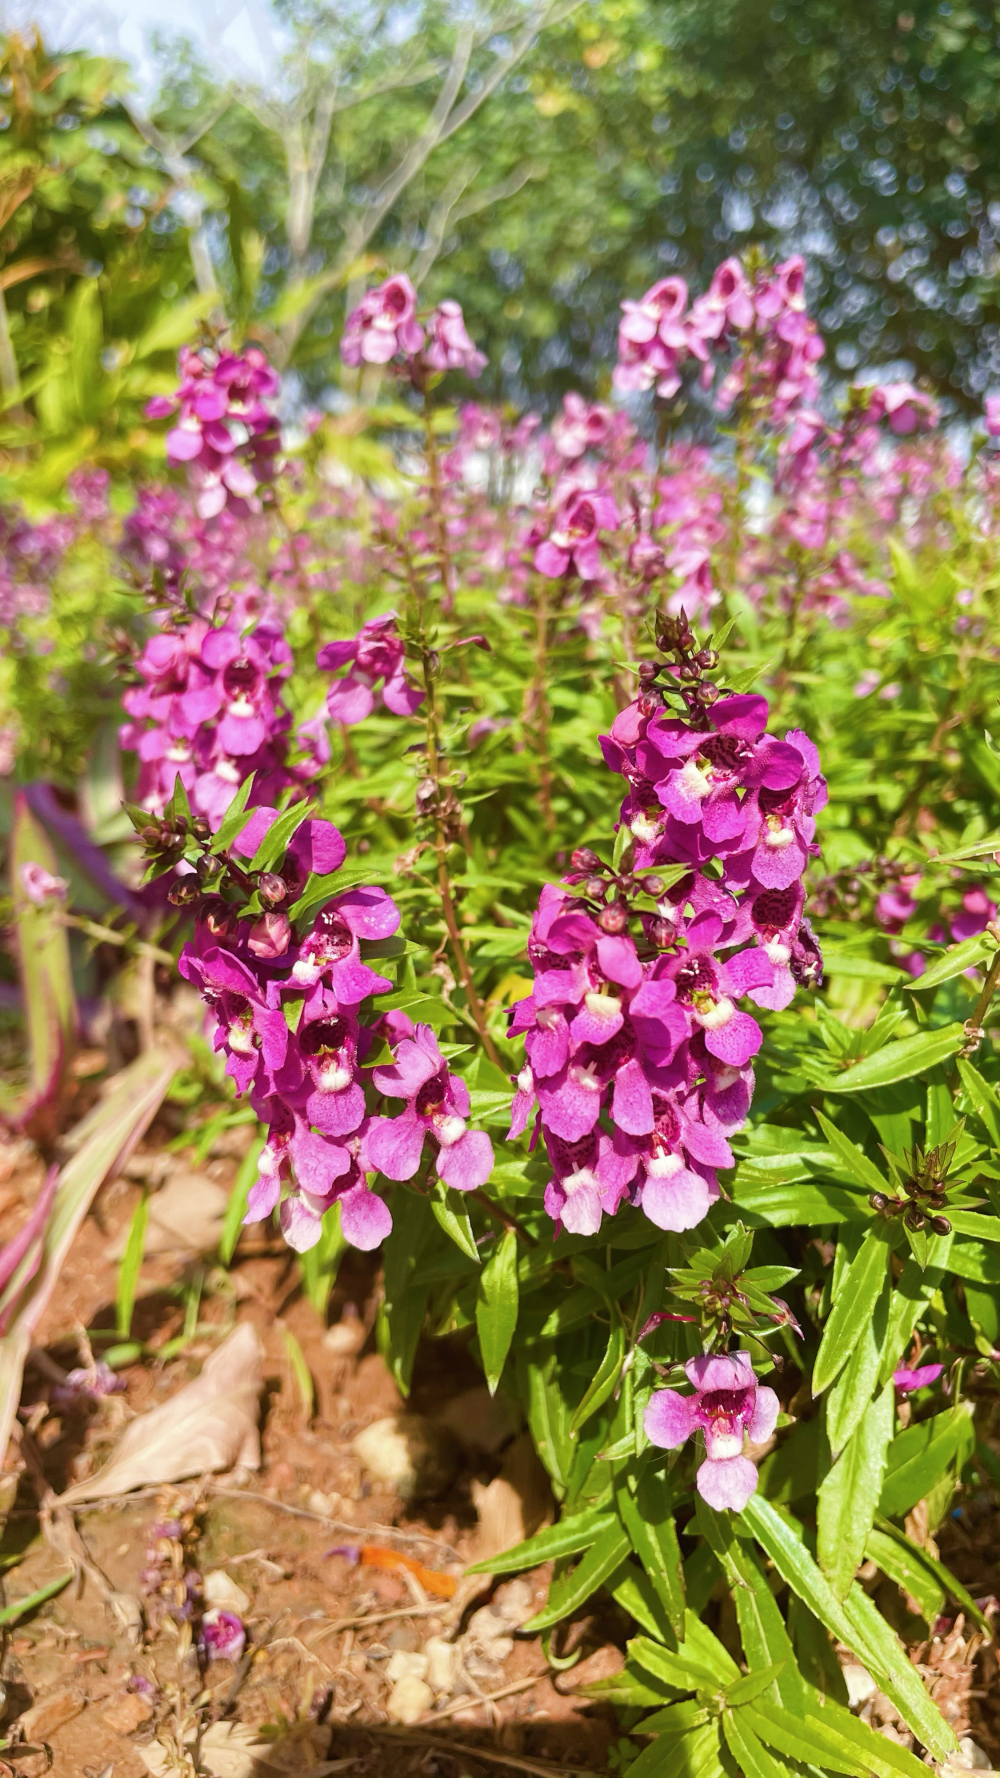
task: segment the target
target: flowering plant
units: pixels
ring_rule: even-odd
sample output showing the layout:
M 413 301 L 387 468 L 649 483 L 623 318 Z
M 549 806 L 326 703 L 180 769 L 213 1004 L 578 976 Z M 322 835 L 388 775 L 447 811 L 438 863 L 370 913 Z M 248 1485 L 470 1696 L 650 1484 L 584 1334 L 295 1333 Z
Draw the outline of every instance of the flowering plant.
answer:
M 635 1778 L 677 1768 L 921 1772 L 954 1750 L 954 1732 L 896 1638 L 915 1606 L 931 1632 L 947 1601 L 986 1623 L 951 1563 L 947 1515 L 991 1473 L 974 1421 L 1000 1365 L 998 1063 L 990 1028 L 998 962 L 995 700 L 996 411 L 966 466 L 953 457 L 930 392 L 893 382 L 830 398 L 800 259 L 770 268 L 753 255 L 721 266 L 701 296 L 671 278 L 624 302 L 612 404 L 571 393 L 551 423 L 437 396 L 485 370 L 456 303 L 427 312 L 402 274 L 369 291 L 347 319 L 341 349 L 359 404 L 390 378 L 399 445 L 393 458 L 322 419 L 304 443 L 276 438 L 269 368 L 222 345 L 183 358 L 175 481 L 142 492 L 111 548 L 132 617 L 108 654 L 128 676 L 123 730 L 151 924 L 201 998 L 219 1073 L 260 1127 L 236 1208 L 244 1221 L 276 1220 L 313 1291 L 345 1242 L 382 1255 L 380 1347 L 405 1392 L 421 1335 L 470 1341 L 489 1385 L 515 1398 L 560 1504 L 557 1524 L 488 1563 L 491 1573 L 556 1561 L 549 1599 L 528 1627 L 549 1633 L 604 1588 L 633 1622 L 623 1672 L 589 1690 L 634 1712 Z M 25 563 L 70 555 L 77 543 L 17 530 L 9 597 L 25 657 L 37 623 Z M 871 1673 L 896 1739 L 883 1743 L 848 1707 L 843 1651 Z M 34 874 L 47 916 L 73 918 L 75 883 L 58 894 Z M 211 454 L 246 465 L 257 492 L 243 494 Z

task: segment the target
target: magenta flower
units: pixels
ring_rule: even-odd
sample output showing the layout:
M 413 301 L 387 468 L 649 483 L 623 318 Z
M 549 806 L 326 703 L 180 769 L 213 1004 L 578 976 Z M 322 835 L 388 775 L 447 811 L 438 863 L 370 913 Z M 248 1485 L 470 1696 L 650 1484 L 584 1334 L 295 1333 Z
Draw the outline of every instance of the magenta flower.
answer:
M 965 892 L 962 897 L 962 911 L 950 920 L 952 938 L 956 943 L 984 932 L 990 922 L 996 919 L 998 908 L 983 888 L 977 886 Z
M 488 361 L 486 356 L 475 347 L 467 332 L 461 307 L 456 300 L 446 299 L 439 304 L 430 317 L 428 332 L 428 342 L 423 352 L 424 361 L 433 369 L 442 372 L 451 369 L 462 369 L 472 378 L 478 377 Z
M 939 407 L 931 397 L 917 390 L 908 382 L 873 386 L 870 392 L 867 407 L 868 416 L 875 420 L 885 418 L 895 436 L 908 436 L 920 431 L 931 430 L 938 424 Z
M 470 1105 L 466 1083 L 451 1073 L 430 1026 L 417 1023 L 413 1039 L 403 1039 L 396 1048 L 394 1065 L 373 1069 L 372 1080 L 379 1093 L 406 1100 L 405 1110 L 395 1118 L 374 1117 L 368 1130 L 367 1151 L 371 1163 L 390 1180 L 410 1180 L 419 1168 L 425 1138 L 430 1135 L 437 1143 L 436 1171 L 445 1184 L 467 1192 L 486 1184 L 493 1167 L 493 1148 L 486 1133 L 467 1128 Z
M 655 386 L 657 394 L 664 397 L 672 396 L 680 386 L 679 365 L 690 352 L 703 359 L 706 354 L 699 335 L 685 320 L 688 296 L 687 286 L 682 278 L 670 277 L 655 283 L 639 301 L 625 300 L 622 304 L 623 318 L 619 325 L 618 360 L 613 376 L 614 388 L 621 393 L 640 392 Z
M 553 421 L 551 429 L 552 440 L 560 456 L 572 462 L 580 458 L 589 450 L 598 450 L 611 436 L 614 417 L 611 409 L 602 404 L 590 404 L 577 392 L 569 392 L 564 397 L 562 410 Z
M 995 394 L 986 395 L 984 402 L 984 421 L 987 433 L 990 439 L 1000 438 L 1000 394 Z
M 581 491 L 570 496 L 556 514 L 555 521 L 547 539 L 534 551 L 534 567 L 548 578 L 560 578 L 572 568 L 585 581 L 597 580 L 600 574 L 599 530 L 614 529 L 620 521 L 614 498 L 609 494 Z
M 219 1608 L 211 1608 L 204 1613 L 201 1622 L 199 1645 L 203 1654 L 210 1660 L 221 1659 L 236 1663 L 242 1655 L 246 1644 L 246 1631 L 240 1618 L 233 1613 Z
M 779 1411 L 779 1399 L 769 1387 L 757 1385 L 749 1352 L 741 1351 L 729 1355 L 689 1359 L 684 1369 L 695 1393 L 688 1397 L 671 1388 L 655 1392 L 645 1411 L 645 1429 L 650 1441 L 666 1449 L 676 1449 L 700 1430 L 704 1435 L 706 1455 L 697 1472 L 696 1485 L 703 1499 L 716 1510 L 742 1511 L 757 1488 L 758 1476 L 755 1464 L 743 1454 L 746 1438 L 759 1445 L 773 1434 Z
M 938 1362 L 911 1369 L 901 1368 L 894 1371 L 892 1379 L 896 1390 L 905 1397 L 920 1389 L 936 1382 L 943 1372 L 944 1366 Z
M 161 418 L 180 407 L 178 422 L 166 437 L 167 459 L 173 464 L 187 463 L 196 492 L 196 506 L 201 519 L 214 518 L 228 506 L 241 514 L 260 511 L 259 486 L 274 479 L 280 442 L 277 421 L 266 401 L 278 393 L 279 379 L 259 347 L 251 346 L 241 355 L 183 348 L 179 360 L 181 382 L 175 397 L 154 397 L 145 408 L 149 418 Z
M 387 279 L 381 286 L 369 291 L 347 318 L 340 346 L 342 360 L 353 368 L 365 363 L 385 365 L 398 355 L 413 357 L 424 344 L 424 330 L 415 320 L 416 294 L 410 281 L 403 273 Z
M 412 715 L 421 705 L 425 694 L 413 684 L 404 671 L 405 649 L 396 632 L 397 613 L 391 612 L 386 616 L 366 622 L 357 636 L 349 640 L 327 643 L 317 655 L 317 666 L 322 670 L 332 670 L 349 665 L 349 672 L 329 688 L 326 701 L 327 711 L 332 720 L 348 725 L 356 724 L 370 715 L 375 706 L 374 690 L 379 680 L 383 680 L 382 702 L 395 715 Z
M 262 1067 L 270 1079 L 284 1066 L 288 1048 L 288 1027 L 279 1006 L 269 1003 L 267 992 L 252 969 L 230 951 L 214 945 L 202 952 L 190 944 L 184 946 L 178 964 L 179 974 L 198 986 L 207 1005 L 215 1012 L 217 1022 L 213 1040 L 214 1049 L 226 1051 L 226 1071 L 241 1094 L 249 1091 Z

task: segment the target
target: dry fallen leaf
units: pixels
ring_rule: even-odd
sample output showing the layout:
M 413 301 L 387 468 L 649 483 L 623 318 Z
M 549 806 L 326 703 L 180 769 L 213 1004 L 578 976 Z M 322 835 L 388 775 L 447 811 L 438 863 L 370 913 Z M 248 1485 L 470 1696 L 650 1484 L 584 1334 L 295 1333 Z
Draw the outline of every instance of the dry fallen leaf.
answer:
M 114 1455 L 97 1474 L 74 1485 L 59 1498 L 59 1505 L 68 1506 L 235 1467 L 260 1467 L 258 1420 L 262 1354 L 258 1335 L 251 1323 L 241 1323 L 205 1364 L 199 1377 L 162 1406 L 136 1418 L 127 1428 Z
M 188 1169 L 178 1169 L 172 1172 L 161 1189 L 152 1193 L 149 1199 L 149 1214 L 144 1243 L 144 1256 L 167 1253 L 188 1255 L 213 1252 L 218 1246 L 229 1195 L 206 1174 Z M 128 1236 L 127 1226 L 108 1249 L 108 1257 L 117 1260 L 122 1257 Z
M 330 1734 L 315 1725 L 305 1725 L 302 1731 L 275 1741 L 262 1741 L 257 1730 L 239 1722 L 221 1721 L 210 1726 L 201 1738 L 196 1768 L 201 1778 L 276 1778 L 286 1774 L 295 1778 L 324 1778 L 349 1769 L 357 1763 L 354 1759 L 328 1760 L 322 1756 Z M 177 1757 L 157 1742 L 136 1750 L 153 1778 L 172 1778 L 177 1771 Z

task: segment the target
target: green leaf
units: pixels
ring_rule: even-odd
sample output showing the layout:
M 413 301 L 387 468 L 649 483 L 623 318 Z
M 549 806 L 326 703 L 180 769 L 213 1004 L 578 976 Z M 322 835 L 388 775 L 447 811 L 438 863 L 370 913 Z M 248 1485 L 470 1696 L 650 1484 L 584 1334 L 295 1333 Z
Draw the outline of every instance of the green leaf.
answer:
M 232 800 L 213 839 L 211 849 L 212 853 L 217 855 L 228 850 L 250 820 L 252 811 L 248 810 L 247 805 L 254 785 L 255 773 L 251 773 L 249 777 L 243 781 Z
M 911 1256 L 906 1262 L 891 1294 L 888 1330 L 880 1368 L 880 1380 L 885 1383 L 890 1379 L 910 1341 L 916 1324 L 941 1284 L 953 1241 L 950 1234 L 928 1241 L 928 1265 L 922 1269 Z
M 841 1131 L 833 1122 L 817 1109 L 815 1115 L 832 1148 L 843 1162 L 848 1172 L 866 1192 L 877 1191 L 884 1192 L 887 1188 L 886 1178 L 864 1152 Z
M 904 1543 L 873 1527 L 867 1540 L 866 1556 L 878 1565 L 882 1572 L 915 1601 L 929 1628 L 932 1628 L 944 1606 L 946 1594 L 934 1575 L 920 1562 L 920 1550 L 908 1541 Z
M 975 1283 L 1000 1284 L 1000 1254 L 978 1241 L 962 1240 L 953 1243 L 949 1260 L 949 1271 L 960 1277 Z
M 839 976 L 846 979 L 869 980 L 893 985 L 909 982 L 908 974 L 899 968 L 862 955 L 831 948 L 823 944 L 823 975 Z
M 862 1419 L 876 1387 L 889 1323 L 889 1309 L 892 1293 L 890 1277 L 888 1273 L 870 1319 L 865 1320 L 861 1336 L 850 1357 L 826 1397 L 826 1428 L 832 1454 L 836 1459 Z
M 924 1497 L 952 1463 L 964 1460 L 959 1453 L 968 1453 L 974 1444 L 973 1419 L 974 1404 L 966 1398 L 951 1410 L 910 1426 L 896 1436 L 889 1447 L 886 1475 L 879 1501 L 879 1511 L 887 1517 L 902 1516 Z
M 926 1778 L 928 1767 L 910 1751 L 873 1730 L 842 1705 L 827 1697 L 807 1717 L 804 1726 L 809 1735 L 823 1735 L 824 1756 L 826 1747 L 839 1748 L 846 1758 L 856 1757 L 865 1773 L 880 1778 Z
M 491 1394 L 495 1394 L 509 1352 L 518 1316 L 517 1239 L 513 1228 L 504 1232 L 480 1276 L 475 1312 L 477 1330 L 486 1380 Z
M 11 1602 L 0 1610 L 0 1626 L 7 1626 L 17 1622 L 23 1617 L 61 1592 L 74 1577 L 74 1570 L 51 1580 L 35 1591 L 21 1599 Z
M 14 934 L 28 1040 L 29 1072 L 26 1102 L 12 1114 L 20 1122 L 30 1115 L 43 1116 L 54 1131 L 78 1022 L 67 928 L 63 921 L 63 904 L 55 895 L 36 905 L 26 894 L 22 873 L 26 865 L 37 864 L 52 875 L 58 875 L 58 861 L 47 833 L 33 815 L 24 792 L 16 792 L 9 852 Z
M 439 1180 L 435 1181 L 430 1200 L 431 1210 L 440 1226 L 463 1254 L 480 1264 L 480 1257 L 468 1212 L 462 1195 Z
M 957 1066 L 965 1093 L 973 1109 L 987 1129 L 993 1148 L 1000 1150 L 1000 1106 L 996 1091 L 966 1058 L 958 1057 Z
M 943 1563 L 924 1548 L 914 1545 L 905 1533 L 879 1514 L 876 1518 L 876 1527 L 880 1536 L 887 1538 L 903 1551 L 904 1556 L 920 1564 L 934 1580 L 944 1593 L 951 1596 L 962 1608 L 984 1631 L 988 1630 L 987 1620 L 967 1590 Z
M 241 1163 L 231 1191 L 225 1214 L 219 1248 L 221 1263 L 228 1268 L 235 1250 L 246 1211 L 250 1191 L 258 1175 L 259 1157 L 266 1140 L 266 1131 L 261 1129 L 248 1150 Z
M 742 1516 L 781 1576 L 830 1633 L 852 1646 L 850 1626 L 842 1607 L 802 1541 L 801 1529 L 794 1520 L 781 1514 L 757 1492 L 743 1510 Z
M 911 992 L 925 992 L 964 973 L 966 969 L 977 965 L 993 955 L 996 949 L 996 942 L 989 933 L 984 932 L 952 946 L 919 977 L 910 979 L 906 985 Z
M 852 1642 L 880 1687 L 921 1742 L 941 1761 L 958 1749 L 957 1737 L 927 1692 L 922 1679 L 907 1657 L 906 1652 L 874 1603 L 862 1589 L 855 1585 L 844 1606 L 853 1633 Z
M 717 1721 L 690 1730 L 679 1736 L 661 1737 L 645 1750 L 628 1767 L 627 1778 L 726 1778 L 726 1769 L 720 1760 L 719 1729 Z
M 726 1702 L 732 1708 L 751 1701 L 773 1686 L 784 1665 L 782 1661 L 752 1671 L 725 1688 Z
M 570 1424 L 570 1435 L 574 1437 L 583 1426 L 613 1393 L 619 1382 L 625 1355 L 625 1333 L 620 1317 L 616 1314 L 611 1326 L 608 1343 L 602 1360 L 572 1416 Z
M 740 1712 L 725 1710 L 720 1718 L 724 1737 L 742 1778 L 787 1778 L 790 1769 L 771 1754 L 756 1736 L 749 1723 Z
M 638 1625 L 650 1635 L 671 1646 L 676 1639 L 662 1604 L 647 1573 L 628 1557 L 607 1581 L 607 1589 L 618 1604 L 633 1617 Z
M 632 1545 L 664 1608 L 676 1635 L 683 1635 L 685 1616 L 685 1592 L 682 1562 L 673 1511 L 673 1495 L 669 1478 L 647 1465 L 640 1471 L 634 1490 L 630 1484 L 637 1478 L 624 1472 L 617 1477 L 615 1497 L 618 1512 Z
M 774 1672 L 771 1684 L 774 1701 L 796 1714 L 801 1714 L 804 1704 L 802 1679 L 782 1614 L 750 1541 L 738 1537 L 730 1516 L 713 1511 L 698 1497 L 696 1501 L 696 1517 L 698 1526 L 723 1569 L 730 1586 L 746 1662 L 751 1672 L 766 1668 Z
M 616 1526 L 617 1519 L 614 1513 L 601 1509 L 590 1509 L 565 1518 L 556 1525 L 536 1533 L 533 1537 L 499 1554 L 469 1567 L 466 1573 L 510 1573 L 538 1566 L 546 1561 L 585 1550 Z
M 882 1048 L 840 1073 L 824 1077 L 818 1084 L 824 1092 L 836 1094 L 870 1090 L 924 1074 L 933 1067 L 954 1055 L 966 1041 L 964 1025 L 956 1023 L 885 1044 Z
M 819 1564 L 838 1598 L 844 1602 L 853 1584 L 857 1568 L 861 1565 L 878 1503 L 894 1421 L 894 1388 L 890 1382 L 872 1402 L 819 1488 L 817 1519 Z
M 267 871 L 283 860 L 289 843 L 297 830 L 310 815 L 310 805 L 298 802 L 288 809 L 271 824 L 246 867 L 250 872 Z
M 827 1320 L 815 1362 L 811 1387 L 814 1396 L 821 1394 L 837 1376 L 850 1357 L 861 1336 L 866 1321 L 871 1317 L 884 1285 L 890 1251 L 881 1229 L 871 1228 L 866 1232 L 859 1251 L 842 1281 L 836 1302 Z
M 570 1573 L 552 1581 L 545 1607 L 520 1628 L 526 1633 L 533 1634 L 548 1628 L 571 1614 L 611 1576 L 628 1554 L 628 1539 L 616 1516 L 612 1523 L 591 1546 L 582 1560 Z
M 741 1716 L 746 1724 L 764 1742 L 793 1759 L 809 1766 L 821 1765 L 827 1770 L 860 1778 L 869 1771 L 865 1762 L 842 1750 L 812 1717 L 797 1718 L 785 1710 L 759 1699 L 743 1707 Z
M 312 1418 L 315 1402 L 315 1386 L 305 1355 L 299 1342 L 292 1330 L 283 1324 L 279 1323 L 289 1362 L 300 1400 L 307 1421 Z
M 130 1337 L 137 1284 L 144 1254 L 144 1245 L 149 1212 L 149 1196 L 143 1191 L 130 1222 L 124 1250 L 119 1266 L 116 1297 L 116 1329 L 119 1339 L 124 1340 Z
M 379 1348 L 403 1394 L 408 1394 L 419 1337 L 425 1320 L 428 1288 L 415 1282 L 415 1275 L 425 1254 L 433 1227 L 424 1198 L 411 1191 L 402 1190 L 397 1186 L 393 1194 L 393 1229 L 383 1245 L 384 1277 L 384 1299 L 378 1322 Z
M 698 1690 L 718 1691 L 723 1683 L 712 1667 L 697 1660 L 682 1646 L 679 1651 L 672 1651 L 643 1637 L 632 1639 L 627 1645 L 630 1658 L 666 1686 L 680 1694 Z

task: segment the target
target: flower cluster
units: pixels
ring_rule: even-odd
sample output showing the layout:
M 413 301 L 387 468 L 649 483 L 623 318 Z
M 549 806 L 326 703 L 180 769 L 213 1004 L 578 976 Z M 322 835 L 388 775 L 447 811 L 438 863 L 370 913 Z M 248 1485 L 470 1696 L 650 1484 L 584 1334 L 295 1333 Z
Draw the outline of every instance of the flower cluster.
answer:
M 429 1029 L 394 1013 L 387 1033 L 384 1021 L 362 1019 L 362 1004 L 393 985 L 362 959 L 361 944 L 392 938 L 400 922 L 393 899 L 377 887 L 351 887 L 327 900 L 303 935 L 297 936 L 288 916 L 311 878 L 331 878 L 345 859 L 345 843 L 333 824 L 311 817 L 301 821 L 280 859 L 254 876 L 238 859 L 251 863 L 278 816 L 273 808 L 257 808 L 230 848 L 229 866 L 244 889 L 254 888 L 263 911 L 253 924 L 218 892 L 203 897 L 192 942 L 181 953 L 179 971 L 196 986 L 215 1017 L 214 1044 L 240 1094 L 246 1094 L 267 1131 L 245 1220 L 261 1221 L 278 1208 L 284 1238 L 299 1252 L 316 1245 L 324 1212 L 339 1204 L 343 1236 L 355 1246 L 370 1251 L 391 1231 L 392 1219 L 386 1204 L 370 1188 L 368 1174 L 380 1171 L 395 1181 L 414 1177 L 427 1136 L 435 1145 L 437 1174 L 449 1185 L 468 1191 L 485 1183 L 493 1166 L 492 1148 L 485 1134 L 467 1129 L 468 1089 L 452 1075 Z M 363 1063 L 377 1035 L 388 1035 L 395 1063 L 362 1074 Z M 400 1117 L 371 1115 L 376 1094 L 407 1101 Z
M 461 306 L 451 298 L 441 302 L 429 317 L 426 331 L 416 318 L 417 295 L 407 275 L 397 274 L 367 293 L 347 318 L 340 346 L 343 362 L 354 369 L 364 364 L 385 365 L 397 357 L 413 363 L 419 356 L 421 367 L 438 373 L 457 368 L 476 378 L 486 364 L 486 357 L 475 346 L 467 332 Z
M 718 1194 L 717 1169 L 733 1164 L 729 1139 L 745 1122 L 754 1086 L 752 1063 L 762 1039 L 757 1021 L 736 1004 L 744 995 L 763 1008 L 784 1009 L 800 983 L 815 983 L 821 972 L 821 958 L 803 912 L 802 875 L 814 847 L 815 815 L 826 800 L 816 748 L 800 730 L 780 740 L 766 734 L 767 702 L 756 695 L 721 695 L 700 675 L 716 663 L 711 651 L 698 651 L 684 620 L 664 620 L 659 644 L 674 648 L 678 665 L 665 671 L 675 696 L 680 675 L 685 714 L 672 714 L 656 681 L 666 667 L 643 666 L 641 695 L 617 719 L 602 743 L 606 763 L 627 780 L 620 824 L 630 835 L 616 873 L 585 848 L 575 854 L 565 889 L 551 884 L 543 890 L 527 947 L 535 976 L 533 991 L 512 1010 L 511 1031 L 525 1034 L 527 1059 L 517 1083 L 511 1134 L 524 1130 L 534 1108 L 553 1170 L 544 1203 L 558 1226 L 589 1235 L 626 1200 L 663 1229 L 684 1230 L 699 1223 Z
M 255 802 L 274 800 L 298 779 L 286 762 L 292 717 L 282 702 L 281 687 L 291 670 L 291 652 L 278 625 L 262 622 L 245 635 L 231 622 L 218 626 L 198 616 L 183 628 L 169 627 L 150 638 L 136 664 L 140 683 L 127 689 L 122 702 L 130 720 L 120 728 L 121 746 L 137 753 L 141 762 L 135 800 L 152 813 L 161 814 L 179 777 L 195 812 L 217 826 L 240 784 L 253 773 Z
M 650 1441 L 668 1450 L 676 1449 L 701 1430 L 707 1455 L 697 1471 L 696 1486 L 703 1499 L 714 1509 L 742 1511 L 756 1489 L 758 1476 L 755 1464 L 743 1454 L 746 1439 L 760 1445 L 774 1433 L 780 1404 L 774 1391 L 757 1383 L 749 1351 L 738 1351 L 730 1354 L 693 1358 L 683 1368 L 695 1392 L 688 1397 L 671 1388 L 656 1391 L 645 1410 L 645 1429 Z
M 327 694 L 326 707 L 331 720 L 347 725 L 359 723 L 371 715 L 375 702 L 373 693 L 380 679 L 384 682 L 381 695 L 386 709 L 397 715 L 411 715 L 422 703 L 424 695 L 407 677 L 404 670 L 404 645 L 397 633 L 395 611 L 384 617 L 367 621 L 355 638 L 326 644 L 317 655 L 317 666 L 325 672 L 348 666 L 348 672 L 332 684 Z
M 187 465 L 196 491 L 197 512 L 202 519 L 214 518 L 228 506 L 242 514 L 261 510 L 260 488 L 274 480 L 280 443 L 278 422 L 267 401 L 278 393 L 279 379 L 259 347 L 250 347 L 242 354 L 184 347 L 179 356 L 180 385 L 175 395 L 154 397 L 145 410 L 150 418 L 162 418 L 179 410 L 178 419 L 165 440 L 169 463 Z
M 724 374 L 717 393 L 717 405 L 726 410 L 741 393 L 768 399 L 772 419 L 779 420 L 818 395 L 817 363 L 825 351 L 820 336 L 806 313 L 803 260 L 796 256 L 751 280 L 739 259 L 729 258 L 716 269 L 707 292 L 689 305 L 687 284 L 678 276 L 659 280 L 638 300 L 623 301 L 614 385 L 621 394 L 655 389 L 661 397 L 671 397 L 680 389 L 682 365 L 691 358 L 701 365 L 699 380 L 704 388 L 711 387 L 715 373 L 712 357 L 735 345 L 741 349 Z

